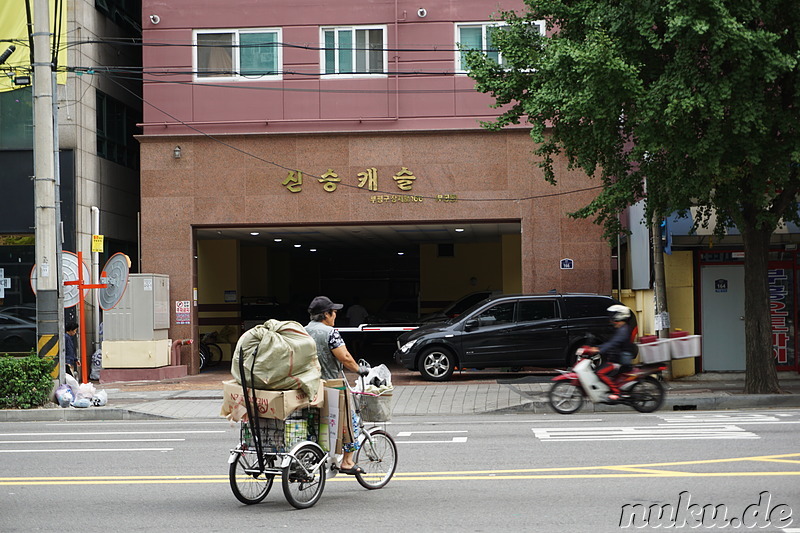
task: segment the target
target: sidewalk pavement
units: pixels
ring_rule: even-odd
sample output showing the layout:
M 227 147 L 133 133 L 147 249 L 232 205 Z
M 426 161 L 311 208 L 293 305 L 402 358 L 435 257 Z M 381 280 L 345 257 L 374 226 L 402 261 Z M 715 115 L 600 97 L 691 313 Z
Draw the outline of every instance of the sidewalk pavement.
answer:
M 440 383 L 422 382 L 416 373 L 392 367 L 394 388 L 392 405 L 394 416 L 425 416 L 494 413 L 556 413 L 548 406 L 547 397 L 553 372 L 526 372 L 522 374 L 468 373 L 454 375 L 454 381 Z M 107 406 L 83 408 L 48 408 L 21 410 L 0 410 L 0 421 L 47 421 L 177 419 L 221 419 L 219 413 L 222 401 L 222 380 L 232 379 L 226 369 L 180 379 L 158 382 L 120 382 L 96 385 L 96 389 L 105 389 L 109 398 Z M 800 407 L 800 373 L 779 373 L 779 382 L 785 394 L 763 395 L 743 395 L 744 373 L 703 373 L 695 376 L 665 382 L 667 396 L 662 411 Z M 586 401 L 580 412 L 632 411 L 630 407 L 593 404 Z

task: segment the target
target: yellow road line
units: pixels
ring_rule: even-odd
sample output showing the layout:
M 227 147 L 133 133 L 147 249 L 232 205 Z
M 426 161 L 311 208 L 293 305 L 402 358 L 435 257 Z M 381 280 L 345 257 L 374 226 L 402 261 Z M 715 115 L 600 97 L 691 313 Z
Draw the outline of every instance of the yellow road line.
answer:
M 689 475 L 701 475 L 694 473 L 686 472 L 682 472 L 663 470 L 648 469 L 638 468 L 628 468 L 624 467 L 614 468 L 609 467 L 608 470 L 614 470 L 627 471 L 637 473 L 647 473 L 657 475 L 662 475 L 671 476 L 676 474 Z
M 699 472 L 675 471 L 652 468 L 661 467 L 715 464 L 741 462 L 764 462 L 798 464 L 800 460 L 791 460 L 792 457 L 800 457 L 799 453 L 745 457 L 641 464 L 513 469 L 424 472 L 397 472 L 392 481 L 507 480 L 555 479 L 649 478 L 662 478 L 703 477 L 800 476 L 800 471 L 709 472 Z M 0 485 L 52 485 L 80 483 L 85 484 L 155 484 L 226 483 L 230 480 L 227 474 L 208 475 L 117 476 L 78 476 L 0 477 Z M 329 481 L 337 482 L 347 481 L 349 477 L 340 476 Z
M 800 464 L 800 460 L 777 459 L 760 458 L 762 459 L 753 459 L 753 461 L 766 462 L 786 463 L 795 464 Z
M 578 474 L 535 474 L 513 475 L 473 475 L 469 476 L 459 475 L 446 476 L 442 475 L 433 476 L 422 474 L 396 475 L 391 482 L 422 481 L 476 481 L 485 480 L 489 481 L 506 480 L 587 479 L 657 478 L 716 477 L 761 477 L 800 476 L 800 470 L 791 472 L 731 472 L 697 473 L 676 472 L 671 474 L 667 473 L 634 473 Z M 0 481 L 0 486 L 71 485 L 79 484 L 84 485 L 165 484 L 210 484 L 215 483 L 226 484 L 230 481 L 226 478 L 212 477 L 207 478 L 200 477 L 191 479 L 98 479 L 79 482 L 72 480 L 43 480 L 33 481 L 22 477 L 15 480 Z M 347 477 L 327 480 L 333 482 L 347 482 Z

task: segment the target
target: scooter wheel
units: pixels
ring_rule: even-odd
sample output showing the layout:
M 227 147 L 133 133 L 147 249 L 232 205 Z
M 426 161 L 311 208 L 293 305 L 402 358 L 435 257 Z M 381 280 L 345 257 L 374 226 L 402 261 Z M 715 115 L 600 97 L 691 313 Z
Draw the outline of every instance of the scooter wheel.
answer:
M 653 377 L 649 376 L 644 379 L 634 384 L 630 391 L 631 400 L 631 404 L 638 412 L 645 413 L 650 413 L 659 409 L 663 404 L 665 397 L 664 389 L 661 383 Z
M 557 381 L 552 386 L 549 392 L 549 402 L 552 408 L 557 412 L 561 414 L 571 414 L 577 412 L 581 407 L 583 403 L 583 394 L 580 387 L 569 381 Z

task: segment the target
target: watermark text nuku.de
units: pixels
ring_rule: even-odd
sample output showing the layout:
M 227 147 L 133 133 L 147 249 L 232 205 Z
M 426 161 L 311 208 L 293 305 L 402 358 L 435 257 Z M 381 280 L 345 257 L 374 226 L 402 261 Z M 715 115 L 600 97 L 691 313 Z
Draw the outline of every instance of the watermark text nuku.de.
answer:
M 757 529 L 769 527 L 784 528 L 790 526 L 793 520 L 791 507 L 783 503 L 773 503 L 771 494 L 765 490 L 758 495 L 758 502 L 748 505 L 739 513 L 731 513 L 725 504 L 704 504 L 692 503 L 691 494 L 687 491 L 679 492 L 677 504 L 655 504 L 647 506 L 642 504 L 627 504 L 622 506 L 619 525 L 620 528 L 702 528 Z

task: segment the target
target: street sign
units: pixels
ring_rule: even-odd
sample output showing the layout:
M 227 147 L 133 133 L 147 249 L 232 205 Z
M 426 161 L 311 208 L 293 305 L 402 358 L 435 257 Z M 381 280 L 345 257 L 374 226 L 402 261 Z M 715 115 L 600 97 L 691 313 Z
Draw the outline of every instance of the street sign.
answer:
M 102 253 L 104 250 L 104 236 L 95 234 L 91 236 L 92 238 L 91 253 Z
M 574 263 L 572 259 L 568 258 L 565 258 L 560 260 L 560 268 L 563 269 L 573 269 L 574 265 Z
M 62 281 L 64 285 L 64 307 L 67 308 L 77 305 L 79 298 L 79 291 L 74 283 L 70 284 L 67 282 L 73 282 L 78 280 L 81 273 L 84 280 L 90 280 L 90 275 L 89 268 L 85 263 L 81 263 L 82 269 L 79 273 L 79 265 L 78 256 L 72 252 L 62 251 Z M 36 294 L 38 290 L 37 283 L 37 265 L 33 265 L 30 278 L 32 291 Z M 45 266 L 48 267 L 46 271 L 49 275 L 49 264 L 43 263 L 41 270 L 44 278 Z

